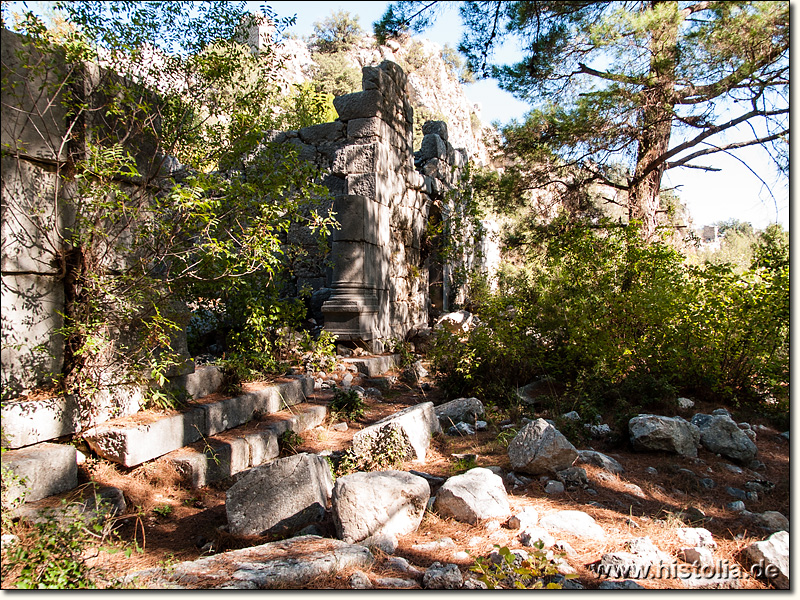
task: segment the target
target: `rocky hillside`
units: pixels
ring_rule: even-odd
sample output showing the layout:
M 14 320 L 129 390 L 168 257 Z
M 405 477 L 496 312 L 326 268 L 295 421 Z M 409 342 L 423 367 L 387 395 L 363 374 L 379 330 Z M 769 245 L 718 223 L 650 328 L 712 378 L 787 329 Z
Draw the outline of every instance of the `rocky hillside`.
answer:
M 442 120 L 447 121 L 449 138 L 454 147 L 466 149 L 470 158 L 479 164 L 488 164 L 490 160 L 486 139 L 491 135 L 492 129 L 483 124 L 480 117 L 480 105 L 471 103 L 464 93 L 464 89 L 452 67 L 444 60 L 441 46 L 431 41 L 408 37 L 398 41 L 390 40 L 384 45 L 380 45 L 373 36 L 364 36 L 346 52 L 348 64 L 359 71 L 363 66 L 374 66 L 387 59 L 400 65 L 408 75 L 411 100 L 416 116 L 415 121 Z M 288 85 L 310 82 L 319 68 L 309 43 L 299 39 L 289 39 L 284 42 L 281 53 L 286 71 L 285 80 Z

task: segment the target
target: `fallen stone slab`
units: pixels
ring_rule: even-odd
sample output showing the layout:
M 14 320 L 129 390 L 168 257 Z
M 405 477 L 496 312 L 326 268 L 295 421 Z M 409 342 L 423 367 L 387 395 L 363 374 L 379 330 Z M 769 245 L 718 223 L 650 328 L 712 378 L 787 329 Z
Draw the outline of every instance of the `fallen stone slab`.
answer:
M 12 472 L 17 477 L 3 476 L 3 485 L 7 487 L 7 498 L 10 502 L 22 497 L 27 502 L 33 502 L 77 487 L 77 452 L 74 446 L 45 442 L 15 450 L 8 450 L 2 453 L 2 467 Z
M 196 489 L 217 481 L 221 481 L 250 467 L 250 445 L 245 438 L 223 433 L 211 438 L 207 438 L 196 447 L 185 447 L 167 454 L 164 458 L 174 465 L 182 476 L 185 483 Z M 277 447 L 277 438 L 275 443 Z
M 80 422 L 78 406 L 72 396 L 61 396 L 35 401 L 19 400 L 4 404 L 0 410 L 2 425 L 2 447 L 15 449 L 51 440 L 66 435 L 72 434 L 80 430 Z
M 434 505 L 434 510 L 441 515 L 472 524 L 476 524 L 481 520 L 498 518 L 505 519 L 510 515 L 510 508 L 502 478 L 485 468 L 478 467 L 469 470 L 463 474 L 450 477 L 438 491 Z
M 430 486 L 424 478 L 403 471 L 391 470 L 375 472 L 358 472 L 338 478 L 334 486 L 331 499 L 333 517 L 338 537 L 349 543 L 362 541 L 369 537 L 381 534 L 398 536 L 413 532 L 418 528 L 430 497 Z
M 225 505 L 230 533 L 244 535 L 291 534 L 306 526 L 322 520 L 333 488 L 333 479 L 329 463 L 324 457 L 302 453 L 250 469 L 241 475 L 237 482 L 227 491 Z
M 437 419 L 431 402 L 426 402 L 402 410 L 379 421 L 370 426 L 359 431 L 352 437 L 352 445 L 354 453 L 359 456 L 374 456 L 386 451 L 389 446 L 396 443 L 401 444 L 407 457 L 419 462 L 424 463 L 432 434 L 441 432 L 441 428 Z
M 188 396 L 193 399 L 199 399 L 217 392 L 222 385 L 223 377 L 222 370 L 218 367 L 214 365 L 196 366 L 194 372 L 176 377 L 171 377 L 170 380 L 173 387 L 184 390 Z
M 187 589 L 299 589 L 318 578 L 353 569 L 367 569 L 375 562 L 372 553 L 364 546 L 350 544 L 337 540 L 308 535 L 227 552 L 193 561 L 182 562 L 166 568 L 159 568 L 132 574 L 131 580 L 136 588 L 143 589 L 157 589 L 172 587 Z
M 400 357 L 395 353 L 390 355 L 384 355 L 364 357 L 346 358 L 341 361 L 347 365 L 352 365 L 356 366 L 359 372 L 370 378 L 375 378 L 393 369 L 397 368 L 400 364 Z

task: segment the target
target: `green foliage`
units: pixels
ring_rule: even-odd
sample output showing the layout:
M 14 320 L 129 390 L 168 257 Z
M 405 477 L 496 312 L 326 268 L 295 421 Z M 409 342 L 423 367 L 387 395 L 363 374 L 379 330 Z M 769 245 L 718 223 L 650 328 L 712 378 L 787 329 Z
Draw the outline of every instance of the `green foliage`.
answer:
M 305 259 L 304 249 L 285 243 L 290 223 L 308 227 L 319 239 L 324 257 L 328 230 L 334 225 L 327 191 L 319 182 L 320 173 L 290 150 L 265 142 L 265 133 L 283 126 L 300 127 L 336 118 L 330 97 L 305 86 L 285 102 L 276 84 L 281 67 L 271 44 L 254 53 L 240 41 L 240 29 L 260 22 L 242 3 L 59 2 L 66 33 L 56 38 L 41 21 L 28 12 L 19 26 L 26 40 L 18 62 L 26 66 L 25 78 L 50 77 L 40 92 L 67 110 L 67 134 L 55 144 L 78 149 L 67 169 L 59 163 L 55 174 L 70 195 L 64 200 L 75 221 L 65 229 L 53 228 L 25 198 L 3 198 L 18 211 L 32 215 L 65 279 L 66 307 L 61 334 L 65 340 L 63 387 L 87 405 L 99 391 L 114 383 L 150 386 L 150 404 L 168 408 L 177 402 L 167 391 L 167 373 L 182 360 L 172 349 L 186 322 L 185 302 L 213 306 L 226 338 L 226 349 L 241 379 L 276 369 L 287 344 L 280 328 L 302 321 L 302 305 L 285 299 L 295 266 Z M 76 84 L 71 78 L 83 68 L 53 74 L 34 52 L 61 53 L 71 66 L 103 56 L 104 66 L 96 78 Z M 7 78 L 4 64 L 3 107 L 29 103 L 31 91 Z M 288 23 L 275 20 L 278 32 Z M 53 39 L 65 44 L 54 48 Z
M 365 413 L 366 404 L 360 395 L 354 390 L 346 390 L 335 389 L 330 407 L 332 414 L 336 415 L 336 418 L 343 418 L 352 421 L 361 418 Z
M 506 547 L 495 546 L 498 550 L 500 561 L 494 562 L 488 558 L 478 557 L 470 570 L 478 575 L 478 579 L 484 583 L 490 589 L 562 589 L 562 585 L 551 580 L 559 574 L 556 562 L 552 559 L 548 558 L 541 541 L 537 541 L 526 559 L 522 559 Z
M 320 94 L 330 94 L 336 97 L 354 92 L 361 91 L 362 81 L 362 74 L 360 70 L 353 66 L 345 52 L 325 53 L 312 53 L 312 58 L 316 64 L 311 82 L 316 92 Z
M 84 589 L 118 585 L 99 570 L 90 566 L 87 561 L 87 549 L 96 548 L 109 539 L 109 531 L 100 520 L 88 520 L 80 511 L 80 507 L 63 504 L 63 515 L 51 510 L 46 510 L 39 521 L 28 525 L 19 525 L 14 528 L 20 539 L 4 549 L 3 574 L 4 579 L 12 573 L 16 575 L 14 582 L 17 588 L 28 589 Z
M 288 429 L 282 432 L 278 438 L 278 443 L 280 455 L 284 457 L 287 456 L 297 454 L 299 445 L 300 447 L 303 443 L 303 438 L 297 433 L 291 429 Z
M 368 455 L 357 454 L 352 447 L 346 450 L 338 462 L 335 474 L 339 477 L 359 471 L 379 471 L 399 468 L 402 462 L 410 458 L 408 443 L 399 429 L 391 427 L 386 427 L 379 432 L 377 438 L 373 441 L 372 450 Z
M 470 84 L 475 82 L 475 77 L 463 58 L 456 49 L 452 48 L 449 44 L 445 44 L 441 51 L 441 57 L 447 66 L 449 70 L 458 80 L 462 84 Z
M 762 235 L 756 261 L 747 272 L 738 277 L 729 265 L 690 266 L 676 250 L 661 242 L 646 244 L 634 228 L 576 225 L 562 218 L 532 233 L 525 268 L 502 272 L 497 291 L 473 299 L 481 324 L 464 337 L 440 332 L 432 353 L 432 364 L 448 394 L 498 398 L 499 404 L 515 402 L 512 391 L 538 377 L 548 376 L 567 385 L 570 396 L 606 408 L 617 406 L 620 410 L 666 407 L 679 391 L 741 402 L 775 403 L 788 379 L 788 262 L 784 240 L 775 229 Z
M 455 459 L 453 464 L 450 465 L 450 471 L 455 475 L 461 474 L 465 472 L 478 466 L 476 459 L 474 455 L 469 455 Z
M 167 504 L 163 504 L 153 508 L 153 513 L 160 517 L 166 518 L 170 516 L 173 512 L 173 507 Z
M 300 347 L 309 354 L 303 360 L 307 370 L 314 371 L 323 371 L 333 366 L 336 361 L 336 336 L 327 330 L 321 330 L 315 340 L 309 332 L 304 332 L 304 337 Z
M 336 10 L 324 19 L 313 24 L 314 31 L 311 37 L 310 44 L 313 49 L 321 53 L 335 53 L 349 50 L 365 33 L 359 23 L 359 15 L 351 15 L 347 10 Z
M 391 339 L 389 347 L 391 352 L 400 355 L 400 368 L 404 369 L 411 366 L 416 362 L 417 358 L 411 350 L 411 344 L 401 339 Z

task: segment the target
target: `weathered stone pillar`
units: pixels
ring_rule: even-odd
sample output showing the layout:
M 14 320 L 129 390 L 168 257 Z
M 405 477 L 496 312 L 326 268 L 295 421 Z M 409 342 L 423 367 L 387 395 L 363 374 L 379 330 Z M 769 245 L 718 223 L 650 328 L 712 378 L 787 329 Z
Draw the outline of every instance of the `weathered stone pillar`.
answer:
M 392 208 L 400 203 L 406 190 L 406 183 L 413 171 L 412 136 L 413 111 L 407 99 L 405 74 L 395 63 L 385 62 L 378 67 L 363 68 L 363 91 L 339 97 L 333 100 L 341 121 L 347 125 L 347 143 L 334 153 L 331 170 L 334 175 L 346 179 L 346 193 L 335 197 L 334 208 L 341 228 L 333 234 L 331 257 L 333 264 L 332 295 L 322 308 L 325 318 L 325 328 L 344 341 L 364 341 L 377 350 L 381 340 L 393 336 L 394 330 L 389 308 L 391 299 L 389 269 L 391 258 L 390 233 Z

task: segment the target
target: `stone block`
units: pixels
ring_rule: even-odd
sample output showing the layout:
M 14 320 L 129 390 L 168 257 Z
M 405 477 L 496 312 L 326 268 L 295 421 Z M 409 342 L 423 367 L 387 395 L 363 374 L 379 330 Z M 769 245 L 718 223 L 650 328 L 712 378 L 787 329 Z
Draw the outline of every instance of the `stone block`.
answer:
M 447 160 L 447 143 L 434 133 L 425 135 L 422 141 L 420 149 L 418 152 L 418 159 L 425 161 L 436 158 L 442 161 Z
M 248 469 L 250 465 L 250 445 L 246 439 L 230 435 L 207 438 L 202 446 L 182 448 L 168 454 L 164 458 L 175 466 L 178 471 L 183 475 L 185 482 L 195 489 L 203 487 L 215 482 L 224 480 L 231 476 Z
M 295 138 L 287 141 L 286 143 L 293 147 L 297 154 L 298 159 L 302 161 L 314 162 L 317 158 L 317 151 L 315 146 L 303 143 L 300 139 Z
M 61 241 L 72 220 L 72 211 L 60 197 L 59 182 L 54 167 L 35 163 L 6 155 L 2 159 L 2 178 L 0 185 L 2 200 L 0 207 L 0 238 L 2 242 L 2 272 L 28 272 L 42 274 L 58 274 L 56 255 L 62 248 Z
M 63 284 L 55 277 L 27 274 L 3 275 L 0 294 L 2 298 L 1 323 L 3 343 L 0 352 L 2 359 L 2 386 L 6 394 L 28 389 L 49 381 L 53 375 L 61 372 L 63 360 L 63 338 L 54 332 L 63 326 L 63 320 L 59 313 L 64 313 L 64 295 Z
M 333 481 L 329 463 L 324 457 L 303 453 L 274 461 L 249 470 L 227 491 L 225 504 L 230 532 L 239 535 L 262 535 L 268 533 L 284 533 L 296 531 L 309 524 L 322 519 L 333 488 Z
M 11 481 L 4 476 L 3 484 L 9 486 L 9 499 L 24 497 L 25 502 L 31 502 L 78 487 L 76 450 L 73 446 L 47 443 L 43 443 L 17 450 L 8 450 L 2 454 L 2 467 L 13 472 L 22 481 Z
M 222 384 L 223 378 L 222 372 L 220 368 L 212 365 L 197 367 L 194 372 L 185 376 L 185 387 L 186 391 L 191 398 L 196 399 L 215 393 L 219 389 Z
M 376 238 L 373 223 L 370 217 L 373 210 L 370 205 L 375 203 L 364 195 L 347 195 L 335 197 L 334 208 L 339 224 L 339 229 L 332 232 L 332 241 L 337 242 L 359 242 L 368 241 L 373 244 Z M 350 188 L 351 179 L 361 179 L 367 183 L 362 187 L 366 192 L 370 179 L 375 186 L 375 174 L 368 174 L 364 175 L 348 175 L 348 188 Z
M 374 117 L 383 115 L 384 109 L 384 97 L 378 89 L 369 89 L 359 92 L 357 92 L 337 97 L 333 100 L 334 106 L 339 116 L 339 120 L 346 122 L 352 119 Z
M 433 403 L 425 402 L 400 411 L 381 420 L 355 434 L 352 441 L 354 451 L 357 455 L 366 456 L 385 451 L 388 445 L 393 443 L 392 438 L 402 443 L 408 456 L 418 462 L 424 463 L 432 434 L 441 432 L 441 428 L 433 410 Z
M 251 421 L 256 411 L 260 397 L 256 394 L 245 394 L 215 402 L 198 406 L 205 414 L 204 418 L 205 424 L 204 435 L 214 435 Z
M 279 456 L 278 435 L 273 429 L 267 429 L 246 434 L 243 437 L 249 446 L 250 458 L 250 466 L 253 467 L 263 464 Z
M 422 127 L 422 131 L 423 135 L 434 134 L 440 137 L 443 141 L 448 142 L 448 132 L 447 123 L 444 121 L 426 121 Z
M 375 137 L 384 138 L 387 134 L 389 128 L 383 120 L 378 117 L 351 119 L 347 124 L 347 134 L 348 138 L 356 139 L 360 138 Z
M 364 173 L 360 174 L 352 174 L 347 176 L 347 193 L 354 196 L 365 197 L 372 200 L 377 200 L 380 183 L 380 179 L 377 173 Z M 337 212 L 338 216 L 342 214 Z
M 377 377 L 399 366 L 399 355 L 394 354 L 360 358 L 347 358 L 343 359 L 343 363 L 355 365 L 359 372 L 369 377 Z
M 72 434 L 80 430 L 80 421 L 78 405 L 72 396 L 60 396 L 43 400 L 31 401 L 22 400 L 10 402 L 2 406 L 2 447 L 7 448 L 20 448 Z
M 303 128 L 298 131 L 299 138 L 306 144 L 316 146 L 326 142 L 335 142 L 341 140 L 345 135 L 345 125 L 340 121 L 334 121 L 332 122 L 319 124 Z
M 185 412 L 162 418 L 144 424 L 128 426 L 110 423 L 99 426 L 87 431 L 84 436 L 91 448 L 101 456 L 114 462 L 130 467 L 161 456 L 198 440 L 205 434 L 205 411 L 198 407 Z
M 4 30 L 0 53 L 3 69 L 4 84 L 3 89 L 3 103 L 18 107 L 19 112 L 12 116 L 11 111 L 5 111 L 0 124 L 0 145 L 10 153 L 19 153 L 46 161 L 66 160 L 67 146 L 61 142 L 67 134 L 67 111 L 62 94 L 50 93 L 65 80 L 68 71 L 63 59 L 55 53 L 50 53 L 46 58 L 29 44 L 23 44 L 23 37 L 8 30 Z M 44 65 L 43 69 L 31 69 L 30 65 Z
M 346 175 L 350 174 L 379 172 L 381 167 L 382 145 L 376 142 L 367 144 L 353 145 L 346 146 L 336 151 L 333 157 L 332 172 L 337 175 Z

